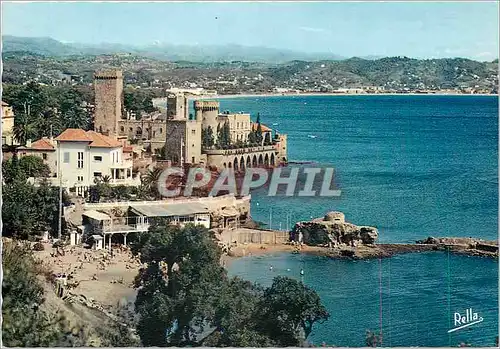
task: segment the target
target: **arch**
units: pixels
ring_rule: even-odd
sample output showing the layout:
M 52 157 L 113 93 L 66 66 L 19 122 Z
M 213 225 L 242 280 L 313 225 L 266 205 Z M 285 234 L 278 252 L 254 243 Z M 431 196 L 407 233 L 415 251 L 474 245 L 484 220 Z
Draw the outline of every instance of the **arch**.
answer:
M 123 134 L 124 131 L 124 126 L 121 126 L 120 129 Z
M 233 166 L 235 171 L 239 170 L 238 169 L 238 160 L 235 156 Z
M 270 162 L 271 166 L 275 166 L 275 157 L 273 153 L 272 153 L 270 158 Z
M 230 161 L 228 164 L 228 168 L 232 168 L 232 164 Z
M 137 136 L 141 136 L 142 135 L 142 131 L 141 127 L 137 127 L 136 130 L 136 134 Z
M 244 170 L 245 168 L 245 161 L 243 155 L 240 159 L 240 170 Z
M 159 131 L 160 134 L 164 133 L 163 132 L 162 128 L 160 128 Z
M 253 155 L 252 163 L 252 167 L 257 167 L 257 156 L 255 155 Z
M 264 163 L 262 154 L 260 154 L 258 160 L 258 165 L 263 165 Z
M 251 166 L 251 161 L 250 156 L 247 156 L 246 165 L 247 168 L 250 168 Z
M 264 160 L 264 164 L 265 166 L 269 166 L 269 158 L 268 154 L 265 154 Z
M 133 128 L 131 126 L 129 129 L 129 132 L 133 132 Z
M 223 164 L 224 168 L 227 168 L 227 164 L 225 161 Z

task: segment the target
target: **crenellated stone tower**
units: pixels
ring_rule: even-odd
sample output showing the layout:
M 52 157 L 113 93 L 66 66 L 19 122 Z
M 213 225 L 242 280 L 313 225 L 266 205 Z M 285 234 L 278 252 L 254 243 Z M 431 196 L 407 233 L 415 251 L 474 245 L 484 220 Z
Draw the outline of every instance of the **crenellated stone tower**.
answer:
M 94 130 L 103 134 L 116 138 L 119 133 L 119 122 L 122 117 L 123 95 L 123 75 L 121 70 L 103 70 L 101 71 L 97 71 L 94 75 L 95 101 Z

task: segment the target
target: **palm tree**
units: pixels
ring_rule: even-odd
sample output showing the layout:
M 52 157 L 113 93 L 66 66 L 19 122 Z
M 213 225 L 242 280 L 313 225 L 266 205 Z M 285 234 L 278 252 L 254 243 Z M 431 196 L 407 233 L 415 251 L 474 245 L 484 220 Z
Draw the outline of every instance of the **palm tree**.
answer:
M 62 132 L 63 128 L 60 117 L 52 110 L 47 110 L 41 114 L 35 119 L 34 124 L 37 134 L 37 138 L 46 137 L 59 134 Z
M 15 117 L 14 122 L 14 126 L 13 131 L 14 137 L 20 144 L 25 145 L 27 141 L 32 139 L 36 137 L 36 125 L 28 115 L 23 113 L 24 114 L 19 114 Z
M 152 170 L 149 170 L 144 177 L 140 178 L 142 179 L 142 185 L 149 189 L 148 190 L 151 196 L 152 196 L 158 199 L 162 197 L 161 196 L 158 190 L 158 183 L 161 175 L 163 171 L 163 169 L 157 167 Z
M 87 130 L 90 124 L 90 120 L 89 116 L 85 111 L 78 107 L 74 107 L 65 112 L 63 116 L 63 123 L 66 128 L 74 128 Z
M 105 175 L 101 177 L 101 182 L 105 184 L 109 184 L 111 181 L 111 176 L 107 175 Z

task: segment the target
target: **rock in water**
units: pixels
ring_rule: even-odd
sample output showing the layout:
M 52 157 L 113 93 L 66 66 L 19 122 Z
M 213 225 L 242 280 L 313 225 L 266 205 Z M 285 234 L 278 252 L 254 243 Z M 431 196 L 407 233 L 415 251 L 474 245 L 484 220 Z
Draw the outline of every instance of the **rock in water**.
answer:
M 376 228 L 367 226 L 357 226 L 351 223 L 346 222 L 343 212 L 329 212 L 324 217 L 297 223 L 291 233 L 291 240 L 298 241 L 300 235 L 305 244 L 313 246 L 321 245 L 325 246 L 330 245 L 334 247 L 347 246 L 355 246 L 361 244 L 373 244 L 378 237 L 378 231 Z

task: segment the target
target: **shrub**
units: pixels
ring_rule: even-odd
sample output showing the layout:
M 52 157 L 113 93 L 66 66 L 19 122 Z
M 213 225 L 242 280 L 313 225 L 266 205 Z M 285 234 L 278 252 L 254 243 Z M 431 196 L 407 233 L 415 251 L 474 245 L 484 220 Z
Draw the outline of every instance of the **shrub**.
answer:
M 44 247 L 42 243 L 38 242 L 33 245 L 33 250 L 36 251 L 44 251 L 45 248 Z

